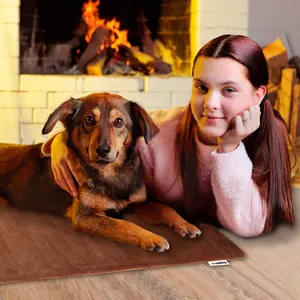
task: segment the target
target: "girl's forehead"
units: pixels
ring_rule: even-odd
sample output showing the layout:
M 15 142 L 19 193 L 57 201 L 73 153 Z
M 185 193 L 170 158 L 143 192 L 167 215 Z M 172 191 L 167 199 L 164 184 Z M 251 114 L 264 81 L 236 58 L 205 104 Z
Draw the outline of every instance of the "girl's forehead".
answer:
M 203 81 L 204 82 L 214 84 L 220 84 L 228 82 L 238 82 L 236 83 L 242 82 L 246 80 L 248 81 L 247 74 L 247 69 L 245 66 L 231 58 L 219 58 L 203 57 L 199 57 L 195 63 L 194 74 L 194 79 Z

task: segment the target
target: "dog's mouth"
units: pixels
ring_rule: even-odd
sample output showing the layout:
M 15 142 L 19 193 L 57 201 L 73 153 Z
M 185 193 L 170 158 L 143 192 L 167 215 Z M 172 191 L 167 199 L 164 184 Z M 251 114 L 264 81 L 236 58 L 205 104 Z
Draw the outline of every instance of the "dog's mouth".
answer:
M 117 158 L 119 154 L 119 153 L 118 151 L 114 157 L 101 158 L 97 158 L 99 159 L 95 160 L 96 163 L 100 165 L 105 165 L 115 162 L 115 161 Z

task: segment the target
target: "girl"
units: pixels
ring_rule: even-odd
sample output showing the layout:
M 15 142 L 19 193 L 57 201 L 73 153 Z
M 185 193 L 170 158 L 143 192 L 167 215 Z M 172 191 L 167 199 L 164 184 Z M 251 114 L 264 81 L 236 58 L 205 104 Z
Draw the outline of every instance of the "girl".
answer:
M 291 191 L 291 169 L 288 150 L 288 135 L 284 121 L 268 100 L 267 86 L 268 80 L 268 72 L 267 63 L 260 47 L 249 37 L 237 35 L 224 35 L 214 39 L 202 47 L 194 59 L 192 95 L 189 105 L 183 109 L 179 108 L 159 123 L 160 132 L 147 146 L 142 140 L 138 147 L 138 153 L 141 157 L 146 174 L 146 183 L 152 199 L 175 208 L 183 216 L 189 220 L 199 219 L 221 225 L 239 236 L 256 236 L 273 230 L 278 223 L 282 221 L 293 224 L 294 220 Z M 64 143 L 62 133 L 43 144 L 43 152 L 52 156 L 52 166 L 56 182 L 71 194 L 76 195 L 76 189 L 72 174 L 81 185 L 75 166 L 75 159 Z M 162 116 L 161 112 L 152 114 L 154 120 L 158 114 Z

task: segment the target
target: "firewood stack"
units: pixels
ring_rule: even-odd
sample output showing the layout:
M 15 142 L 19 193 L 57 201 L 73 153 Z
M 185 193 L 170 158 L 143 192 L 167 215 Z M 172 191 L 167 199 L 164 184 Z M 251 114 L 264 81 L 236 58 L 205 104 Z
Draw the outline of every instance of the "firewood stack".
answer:
M 300 81 L 297 75 L 297 70 L 295 66 L 289 63 L 286 49 L 279 38 L 275 39 L 277 40 L 262 48 L 268 64 L 270 78 L 269 79 L 268 90 L 271 102 L 274 108 L 278 110 L 286 122 L 290 138 L 294 147 L 300 147 L 300 107 L 299 103 L 300 99 Z

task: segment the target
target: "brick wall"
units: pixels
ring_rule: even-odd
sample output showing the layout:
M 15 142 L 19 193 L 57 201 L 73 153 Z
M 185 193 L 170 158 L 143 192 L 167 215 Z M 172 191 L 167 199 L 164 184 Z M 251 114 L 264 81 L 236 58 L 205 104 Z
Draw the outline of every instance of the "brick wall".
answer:
M 19 86 L 19 12 L 20 0 L 0 0 L 0 38 L 1 42 L 0 53 L 0 90 L 18 90 Z
M 176 48 L 176 54 L 181 60 L 181 74 L 188 74 L 190 69 L 190 16 L 191 12 L 190 8 L 191 0 L 162 0 L 161 3 L 159 25 L 158 39 L 168 48 Z
M 19 75 L 19 12 L 20 0 L 0 0 L 0 40 L 2 41 L 0 49 L 0 142 L 5 142 L 29 144 L 44 141 L 49 136 L 42 136 L 41 130 L 49 114 L 61 103 L 71 97 L 76 97 L 94 92 L 107 91 L 105 92 L 119 93 L 128 99 L 136 101 L 142 105 L 148 110 L 165 109 L 180 105 L 186 105 L 189 101 L 192 81 L 190 77 L 144 77 L 140 78 L 122 77 L 69 76 L 43 75 Z M 196 11 L 191 10 L 191 14 L 196 18 L 200 18 L 200 41 L 199 46 L 216 36 L 226 32 L 247 34 L 247 18 L 248 0 L 197 0 L 190 1 L 199 5 Z M 199 28 L 190 28 L 190 34 L 199 33 Z M 54 129 L 58 130 L 59 126 Z
M 50 113 L 64 101 L 72 97 L 78 97 L 97 92 L 108 92 L 120 94 L 127 99 L 135 101 L 141 105 L 149 111 L 157 109 L 165 109 L 180 105 L 186 105 L 190 98 L 190 92 L 192 81 L 190 77 L 156 78 L 137 78 L 115 77 L 73 76 L 37 75 L 20 75 L 20 91 L 0 91 L 0 142 L 6 142 L 27 144 L 41 142 L 48 138 L 49 135 L 42 136 L 41 132 L 42 128 Z M 61 128 L 59 124 L 50 135 Z
M 222 34 L 228 33 L 233 34 L 238 34 L 247 35 L 248 31 L 248 16 L 249 0 L 201 0 L 200 5 L 200 42 L 202 46 L 204 44 L 213 38 Z

